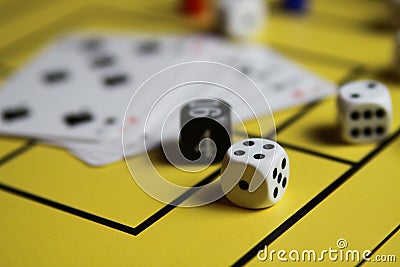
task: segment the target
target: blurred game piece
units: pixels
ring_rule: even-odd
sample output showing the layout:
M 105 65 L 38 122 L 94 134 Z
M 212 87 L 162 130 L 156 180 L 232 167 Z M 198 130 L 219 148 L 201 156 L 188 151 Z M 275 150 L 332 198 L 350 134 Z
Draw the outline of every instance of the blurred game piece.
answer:
M 366 143 L 379 141 L 385 138 L 388 134 L 390 130 L 392 121 L 392 106 L 390 93 L 386 86 L 376 81 L 356 81 L 345 84 L 341 87 L 339 92 L 338 107 L 339 119 L 342 138 L 348 142 L 353 143 Z
M 217 20 L 219 31 L 228 36 L 240 39 L 247 39 L 261 30 L 266 21 L 266 6 L 263 0 L 219 0 L 217 8 Z
M 286 191 L 289 179 L 290 168 L 288 155 L 282 147 L 277 143 L 268 139 L 252 138 L 254 139 L 242 140 L 232 145 L 227 152 L 224 158 L 221 170 L 221 186 L 227 198 L 236 205 L 246 208 L 255 209 L 267 208 L 275 204 L 282 198 Z
M 179 9 L 182 14 L 187 18 L 189 23 L 195 26 L 196 28 L 201 29 L 208 30 L 212 28 L 215 20 L 215 9 L 211 0 L 182 0 Z
M 298 13 L 302 13 L 306 11 L 307 11 L 308 5 L 308 0 L 283 0 L 283 1 L 282 5 L 284 9 L 290 12 Z
M 185 15 L 193 16 L 202 14 L 207 8 L 207 0 L 182 0 L 181 3 L 180 8 L 181 12 Z
M 193 161 L 201 158 L 203 162 L 218 162 L 222 160 L 231 143 L 231 109 L 229 105 L 221 100 L 207 99 L 191 101 L 181 109 L 181 128 L 179 141 L 180 149 L 185 157 L 186 158 Z

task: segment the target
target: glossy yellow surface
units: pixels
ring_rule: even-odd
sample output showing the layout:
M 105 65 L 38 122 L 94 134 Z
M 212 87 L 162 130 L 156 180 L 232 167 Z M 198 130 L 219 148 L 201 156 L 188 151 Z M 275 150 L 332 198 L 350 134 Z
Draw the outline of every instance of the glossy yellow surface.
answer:
M 277 7 L 277 1 L 271 1 L 268 25 L 262 34 L 254 38 L 257 42 L 268 44 L 293 60 L 337 84 L 347 79 L 378 79 L 390 88 L 393 100 L 394 123 L 389 141 L 385 144 L 353 145 L 344 144 L 336 134 L 335 99 L 331 98 L 309 107 L 296 107 L 274 114 L 279 140 L 291 159 L 291 176 L 286 194 L 278 204 L 268 209 L 256 211 L 238 208 L 224 198 L 212 204 L 197 208 L 173 208 L 151 198 L 136 185 L 123 161 L 99 168 L 89 167 L 61 149 L 38 144 L 30 144 L 24 139 L 0 137 L 0 266 L 169 266 L 186 265 L 195 266 L 216 265 L 221 266 L 246 263 L 253 265 L 290 264 L 305 265 L 309 262 L 258 261 L 257 252 L 267 244 L 269 250 L 313 250 L 319 252 L 330 247 L 337 249 L 337 240 L 344 237 L 348 244 L 346 250 L 375 250 L 371 259 L 378 255 L 395 255 L 400 262 L 399 231 L 375 249 L 400 223 L 400 167 L 398 163 L 400 156 L 400 81 L 383 74 L 390 67 L 394 45 L 392 31 L 377 27 L 383 24 L 387 12 L 383 1 L 363 0 L 313 0 L 308 14 L 296 16 L 285 13 Z M 0 6 L 0 79 L 17 70 L 45 45 L 55 35 L 66 31 L 85 30 L 112 30 L 128 32 L 194 33 L 197 27 L 176 14 L 176 1 L 84 1 L 18 1 L 2 0 Z M 190 186 L 200 182 L 220 167 L 216 165 L 202 173 L 192 176 L 176 170 L 164 162 L 161 156 L 153 155 L 158 169 L 175 183 Z M 357 262 L 331 261 L 325 257 L 324 264 L 355 266 Z M 143 155 L 133 158 L 144 175 L 150 171 L 141 164 L 145 159 Z M 352 71 L 357 67 L 365 70 L 358 73 Z M 253 123 L 247 123 L 250 134 Z M 374 262 L 365 262 L 372 266 Z

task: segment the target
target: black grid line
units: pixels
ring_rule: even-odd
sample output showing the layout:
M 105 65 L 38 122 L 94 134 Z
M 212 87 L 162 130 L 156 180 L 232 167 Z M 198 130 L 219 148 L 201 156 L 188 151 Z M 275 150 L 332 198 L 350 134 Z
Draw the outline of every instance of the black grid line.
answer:
M 380 242 L 372 249 L 370 253 L 366 255 L 367 257 L 368 258 L 369 258 L 378 250 L 392 237 L 400 230 L 400 224 L 399 224 Z M 355 266 L 358 267 L 362 265 L 366 262 L 368 262 L 364 258 Z
M 30 149 L 37 143 L 37 140 L 35 140 L 31 139 L 33 140 L 29 140 L 23 145 L 7 154 L 1 158 L 0 159 L 0 166 L 1 166 L 16 158 Z
M 241 266 L 249 262 L 252 258 L 256 256 L 259 250 L 263 249 L 266 245 L 268 246 L 283 234 L 296 223 L 323 201 L 335 191 L 344 183 L 349 179 L 376 156 L 385 148 L 400 136 L 400 127 L 399 129 L 364 157 L 352 167 L 323 190 L 314 197 L 280 225 L 263 239 L 254 246 L 246 253 L 232 265 L 234 266 Z
M 145 220 L 136 227 L 132 227 L 94 214 L 69 206 L 43 197 L 0 183 L 0 190 L 4 191 L 35 202 L 57 210 L 62 211 L 89 221 L 132 235 L 136 236 L 148 228 L 170 212 L 192 195 L 202 186 L 207 184 L 216 178 L 220 173 L 220 169 L 218 169 L 212 173 L 188 190 L 185 193 L 178 197 L 169 204 L 163 207 Z
M 295 56 L 298 58 L 303 58 L 307 60 L 311 60 L 320 64 L 321 65 L 328 65 L 334 67 L 340 68 L 358 65 L 362 65 L 361 63 L 353 60 L 336 56 L 332 56 L 328 54 L 322 52 L 318 52 L 304 48 L 297 47 L 286 44 L 281 43 L 274 41 L 269 41 L 269 45 L 273 47 L 279 51 L 283 52 L 286 54 Z
M 357 79 L 355 78 L 360 77 L 365 74 L 370 73 L 370 69 L 369 71 L 365 66 L 361 65 L 355 65 L 346 76 L 341 79 L 338 83 L 339 87 L 340 86 L 351 81 Z
M 322 103 L 322 100 L 316 100 L 318 101 L 313 101 L 309 103 L 306 104 L 301 110 L 281 124 L 276 127 L 276 132 L 279 133 L 280 133 L 303 117 L 307 114 L 314 108 L 321 103 Z M 268 133 L 266 137 L 268 138 L 270 136 L 274 134 L 275 133 Z
M 349 165 L 354 165 L 357 163 L 356 162 L 346 159 L 338 157 L 321 152 L 307 148 L 292 144 L 279 140 L 278 143 L 283 146 L 283 147 L 310 155 L 315 156 L 337 162 Z M 235 132 L 235 134 L 248 138 L 261 138 L 257 135 L 255 135 L 250 133 L 246 134 L 241 132 Z M 273 135 L 267 135 L 266 137 L 262 137 L 268 139 Z
M 354 166 L 352 165 L 356 165 L 356 162 L 352 161 L 342 158 L 331 155 L 313 150 L 295 145 L 285 142 L 279 141 L 279 144 L 286 148 L 300 152 L 311 155 L 330 160 L 349 165 Z

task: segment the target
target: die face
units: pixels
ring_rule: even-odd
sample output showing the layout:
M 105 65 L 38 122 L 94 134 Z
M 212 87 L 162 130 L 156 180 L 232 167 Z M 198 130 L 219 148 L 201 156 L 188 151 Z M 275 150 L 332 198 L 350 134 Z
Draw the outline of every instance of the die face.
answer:
M 190 102 L 181 109 L 181 127 L 179 145 L 182 153 L 188 160 L 197 160 L 201 157 L 205 164 L 215 155 L 213 162 L 218 162 L 222 160 L 225 153 L 231 144 L 230 138 L 231 130 L 231 122 L 230 109 L 229 105 L 222 101 L 216 100 L 196 100 Z M 211 140 L 214 142 L 215 146 L 211 145 Z
M 355 143 L 362 143 L 379 141 L 386 137 L 391 127 L 392 117 L 392 108 L 390 95 L 388 89 L 383 84 L 373 81 L 359 81 L 346 84 L 340 89 L 338 105 L 339 111 L 339 122 L 341 126 L 341 134 L 343 139 L 348 142 Z
M 348 83 L 341 87 L 339 93 L 339 97 L 346 106 L 350 108 L 357 106 L 361 104 L 377 104 L 385 107 L 385 109 L 391 113 L 391 99 L 390 94 L 386 86 L 381 83 L 374 81 L 357 81 Z
M 344 119 L 342 129 L 342 136 L 348 141 L 354 142 L 361 143 L 372 141 L 377 141 L 381 140 L 386 137 L 390 129 L 391 125 L 391 120 L 390 115 L 383 106 L 375 104 L 366 104 L 357 106 L 352 109 L 347 109 L 343 115 Z
M 264 139 L 248 139 L 237 143 L 231 146 L 225 156 L 222 168 L 221 186 L 226 195 L 229 200 L 239 206 L 254 209 L 266 208 L 275 204 L 282 198 L 286 190 L 289 179 L 289 160 L 285 151 L 276 143 L 272 141 Z
M 264 22 L 265 16 L 265 6 L 262 0 L 228 0 L 226 1 L 221 1 L 219 8 L 223 18 L 224 31 L 229 35 L 236 37 L 244 37 L 249 36 L 255 33 L 260 30 Z

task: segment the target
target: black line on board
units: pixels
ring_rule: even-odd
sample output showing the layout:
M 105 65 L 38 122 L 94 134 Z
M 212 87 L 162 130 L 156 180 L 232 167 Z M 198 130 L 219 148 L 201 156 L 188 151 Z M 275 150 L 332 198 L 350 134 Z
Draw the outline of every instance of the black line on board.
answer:
M 335 55 L 333 56 L 323 52 L 317 52 L 306 48 L 296 47 L 291 45 L 270 41 L 268 44 L 277 49 L 278 51 L 285 52 L 284 54 L 292 55 L 299 58 L 303 58 L 307 60 L 312 60 L 322 65 L 328 65 L 333 67 L 333 65 L 340 67 L 347 67 L 357 65 L 358 67 L 362 63 L 354 61 L 350 59 L 340 57 Z
M 279 133 L 280 133 L 294 123 L 303 117 L 307 114 L 315 107 L 323 101 L 321 100 L 318 100 L 307 103 L 299 112 L 298 112 L 285 121 L 283 123 L 276 127 L 276 132 Z M 270 135 L 274 133 L 270 133 L 266 135 L 268 136 L 272 136 Z
M 330 195 L 359 170 L 364 166 L 380 152 L 396 139 L 400 136 L 400 127 L 395 133 L 381 143 L 364 157 L 357 163 L 323 190 L 291 216 L 253 247 L 245 254 L 232 265 L 235 266 L 242 266 L 250 261 L 254 257 L 256 256 L 259 250 L 263 249 L 265 245 L 269 245 L 287 231 L 291 227 L 306 215 Z
M 264 138 L 269 139 L 274 137 L 276 133 L 280 133 L 285 129 L 300 119 L 308 113 L 311 109 L 315 107 L 320 103 L 323 101 L 321 100 L 315 100 L 317 101 L 313 101 L 309 102 L 302 107 L 299 112 L 298 112 L 291 116 L 275 128 L 277 130 L 273 130 L 268 133 L 264 136 L 261 137 Z M 250 133 L 244 133 L 239 131 L 235 131 L 234 133 L 243 137 L 248 138 L 260 138 L 260 136 Z
M 357 164 L 356 162 L 345 159 L 330 155 L 320 152 L 298 146 L 291 144 L 285 142 L 279 141 L 279 145 L 280 144 L 284 147 L 311 155 L 321 157 L 325 159 L 331 160 L 334 161 L 341 163 L 347 164 L 352 166 Z
M 345 29 L 348 33 L 352 33 L 355 31 L 348 31 L 349 29 L 362 30 L 364 31 L 369 30 L 369 25 L 368 21 L 364 21 L 356 20 L 350 17 L 330 13 L 319 11 L 314 13 L 312 19 L 314 19 L 313 26 L 320 29 L 324 29 L 326 31 L 334 32 L 339 33 L 343 33 Z
M 108 227 L 113 228 L 126 233 L 134 235 L 136 234 L 134 228 L 118 223 L 102 217 L 97 216 L 81 210 L 59 203 L 36 195 L 14 188 L 1 183 L 0 184 L 0 189 L 7 192 L 33 201 L 56 209 L 79 217 L 85 219 L 89 220 Z
M 220 174 L 220 169 L 218 169 L 209 175 L 204 179 L 198 183 L 192 188 L 188 190 L 183 194 L 177 198 L 169 204 L 165 206 L 141 223 L 136 227 L 138 234 L 140 233 L 156 222 L 168 213 L 174 209 L 181 203 L 195 193 L 199 189 L 195 187 L 197 187 L 205 185 L 212 181 L 215 178 Z
M 393 236 L 400 230 L 400 225 L 396 225 L 398 226 L 392 230 L 377 246 L 376 245 L 367 256 L 367 258 L 369 258 L 380 248 Z M 358 267 L 365 263 L 366 261 L 367 260 L 363 259 L 355 266 Z
M 174 209 L 181 203 L 195 193 L 199 189 L 197 187 L 207 184 L 219 175 L 221 169 L 218 169 L 212 173 L 198 183 L 193 187 L 177 198 L 169 204 L 163 207 L 141 223 L 136 227 L 128 226 L 103 217 L 98 216 L 64 204 L 35 195 L 31 193 L 20 190 L 4 184 L 0 183 L 0 190 L 10 193 L 41 204 L 76 216 L 107 227 L 132 235 L 136 236 L 145 230 Z
M 331 155 L 320 152 L 303 147 L 298 146 L 284 142 L 280 141 L 278 141 L 279 144 L 286 148 L 287 148 L 301 152 L 307 154 L 314 156 L 317 156 L 326 159 L 346 164 L 352 166 L 356 164 L 356 162 L 341 158 Z M 260 138 L 258 137 L 260 136 L 251 134 L 252 133 L 245 134 L 241 132 L 235 132 L 235 134 L 245 137 L 252 138 Z M 271 135 L 272 134 L 268 135 L 266 136 L 268 137 L 263 137 L 268 139 Z
M 338 84 L 340 86 L 346 83 L 356 79 L 356 78 L 368 73 L 369 72 L 367 68 L 365 66 L 361 65 L 357 65 L 351 69 L 350 72 L 339 81 Z
M 276 133 L 280 133 L 284 130 L 303 117 L 307 114 L 314 108 L 323 102 L 323 99 L 319 99 L 312 101 L 303 106 L 300 111 L 296 113 L 281 124 L 278 126 L 276 128 Z M 361 75 L 367 71 L 362 65 L 356 65 L 355 67 L 351 68 L 349 72 L 342 78 L 338 81 L 338 84 L 341 85 L 353 79 L 356 77 Z M 275 131 L 271 131 L 271 132 L 267 134 L 264 138 L 269 138 L 269 137 L 274 135 Z
M 34 146 L 37 142 L 37 140 L 31 139 L 33 140 L 28 140 L 25 144 L 15 150 L 12 151 L 1 158 L 0 159 L 0 166 L 1 166 L 24 153 Z

